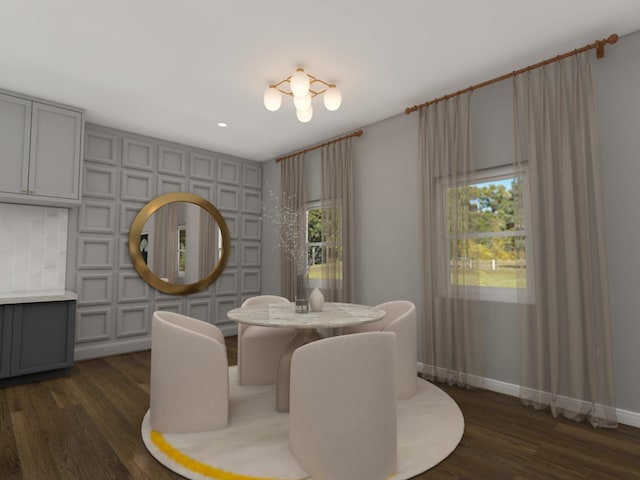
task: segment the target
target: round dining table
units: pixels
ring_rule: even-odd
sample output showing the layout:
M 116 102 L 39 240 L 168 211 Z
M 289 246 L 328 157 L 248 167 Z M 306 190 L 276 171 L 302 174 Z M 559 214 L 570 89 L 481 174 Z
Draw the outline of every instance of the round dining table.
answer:
M 228 318 L 239 323 L 276 328 L 293 327 L 297 329 L 298 333 L 291 341 L 287 350 L 281 358 L 277 376 L 276 391 L 276 409 L 281 412 L 287 412 L 289 408 L 289 385 L 291 357 L 296 348 L 323 337 L 317 334 L 317 329 L 327 329 L 329 335 L 340 334 L 343 328 L 373 322 L 384 318 L 386 312 L 367 305 L 325 302 L 321 311 L 316 312 L 312 311 L 301 313 L 295 312 L 295 303 L 278 303 L 243 307 L 230 310 L 227 314 Z

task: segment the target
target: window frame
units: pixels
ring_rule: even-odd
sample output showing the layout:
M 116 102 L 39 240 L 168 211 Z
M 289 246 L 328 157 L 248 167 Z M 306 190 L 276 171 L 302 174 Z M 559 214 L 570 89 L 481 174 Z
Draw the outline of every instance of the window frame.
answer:
M 526 275 L 526 287 L 499 287 L 472 285 L 454 285 L 451 281 L 451 261 L 446 261 L 445 276 L 441 280 L 441 290 L 444 297 L 452 298 L 456 296 L 453 292 L 462 290 L 464 299 L 510 303 L 533 303 L 535 297 L 534 284 L 534 258 L 532 240 L 531 205 L 529 175 L 527 165 L 523 163 L 517 167 L 513 165 L 495 167 L 474 171 L 455 181 L 450 177 L 440 178 L 442 208 L 446 210 L 441 216 L 443 225 L 439 225 L 444 236 L 445 258 L 449 259 L 451 242 L 453 238 L 449 231 L 449 215 L 448 192 L 450 188 L 454 188 L 494 182 L 522 177 L 523 212 L 524 230 L 469 233 L 459 234 L 458 238 L 465 239 L 511 237 L 524 237 L 525 247 Z

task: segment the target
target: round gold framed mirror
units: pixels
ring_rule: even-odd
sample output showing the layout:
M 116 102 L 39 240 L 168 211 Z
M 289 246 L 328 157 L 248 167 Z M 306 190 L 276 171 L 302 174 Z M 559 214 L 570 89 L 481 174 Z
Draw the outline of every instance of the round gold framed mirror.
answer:
M 231 245 L 229 229 L 222 215 L 215 206 L 203 198 L 190 193 L 177 192 L 165 194 L 155 198 L 146 204 L 137 214 L 132 223 L 129 234 L 128 249 L 133 266 L 141 277 L 152 287 L 162 292 L 177 295 L 184 295 L 196 292 L 206 288 L 217 279 L 225 267 L 229 257 Z

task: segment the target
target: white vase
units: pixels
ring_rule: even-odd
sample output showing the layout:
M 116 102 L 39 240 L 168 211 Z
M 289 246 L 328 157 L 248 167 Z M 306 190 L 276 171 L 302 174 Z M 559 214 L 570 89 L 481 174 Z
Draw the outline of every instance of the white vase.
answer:
M 324 303 L 324 297 L 322 293 L 318 288 L 315 288 L 309 296 L 309 304 L 311 311 L 316 312 L 322 311 Z

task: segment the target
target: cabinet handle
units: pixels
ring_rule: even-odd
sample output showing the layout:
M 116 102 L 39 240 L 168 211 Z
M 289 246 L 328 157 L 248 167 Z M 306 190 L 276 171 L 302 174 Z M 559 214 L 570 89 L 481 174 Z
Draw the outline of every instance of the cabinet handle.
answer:
M 27 192 L 27 189 L 26 188 L 22 188 L 22 192 L 25 193 Z

